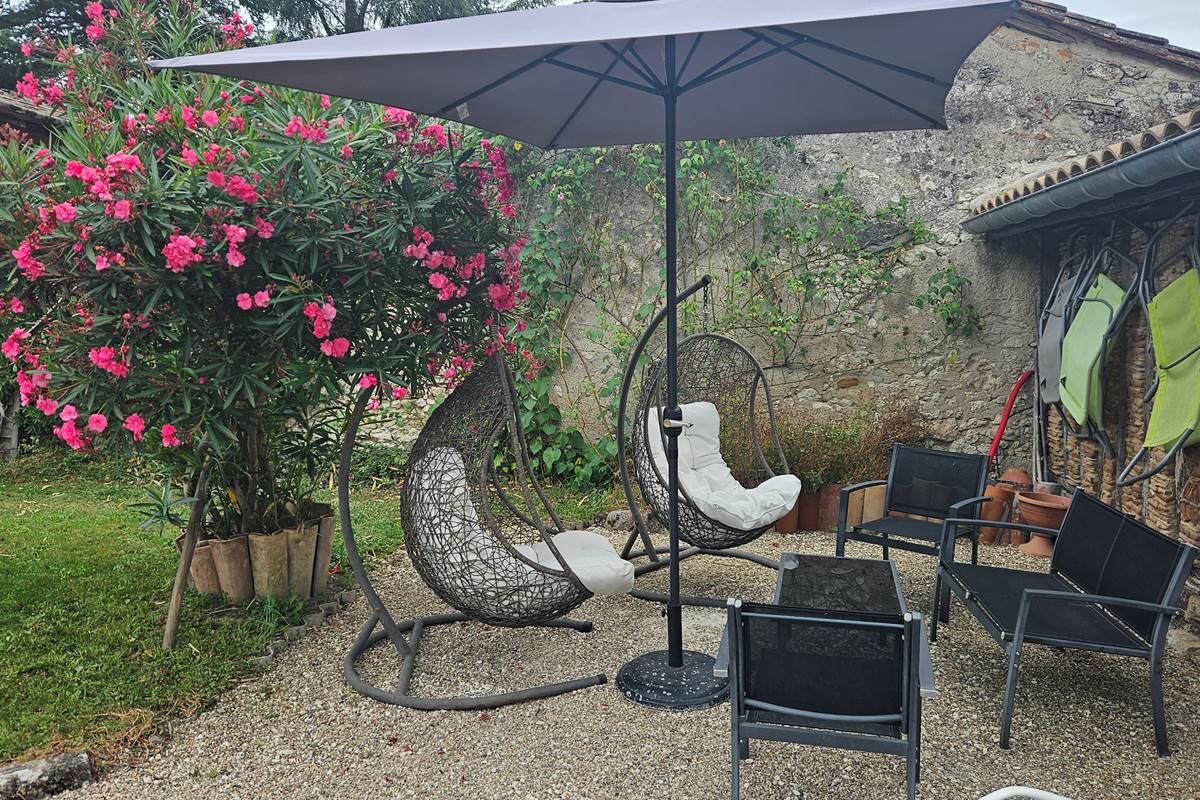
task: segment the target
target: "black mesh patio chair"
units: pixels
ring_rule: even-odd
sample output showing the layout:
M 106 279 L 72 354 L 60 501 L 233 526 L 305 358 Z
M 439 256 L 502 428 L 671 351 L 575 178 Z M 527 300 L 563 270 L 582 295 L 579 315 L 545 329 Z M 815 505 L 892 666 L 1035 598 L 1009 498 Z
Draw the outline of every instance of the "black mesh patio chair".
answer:
M 896 443 L 893 448 L 888 477 L 845 487 L 841 492 L 836 549 L 837 556 L 844 556 L 845 542 L 849 540 L 877 544 L 882 547 L 882 558 L 888 559 L 890 547 L 935 556 L 942 531 L 941 520 L 950 517 L 975 518 L 978 505 L 989 500 L 984 495 L 987 479 L 988 464 L 986 456 L 912 447 Z M 846 526 L 850 494 L 874 486 L 886 486 L 883 516 L 874 520 L 865 520 L 854 526 Z M 979 530 L 965 527 L 957 530 L 957 536 L 970 538 L 972 545 L 972 564 L 977 560 Z M 905 516 L 900 514 L 933 518 L 937 522 Z
M 907 763 L 907 798 L 914 800 L 920 775 L 921 682 L 919 666 L 923 626 L 921 614 L 834 614 L 730 599 L 727 606 L 730 653 L 729 672 L 731 707 L 731 797 L 736 800 L 740 792 L 740 761 L 750 757 L 749 739 L 770 740 L 904 756 Z
M 480 365 L 433 411 L 411 448 L 407 463 L 402 506 L 405 551 L 422 579 L 453 612 L 406 620 L 395 620 L 362 565 L 350 517 L 349 480 L 354 441 L 371 392 L 362 392 L 346 427 L 339 469 L 339 500 L 344 541 L 353 572 L 372 612 L 343 664 L 346 680 L 354 689 L 377 700 L 423 710 L 488 708 L 554 695 L 606 682 L 604 674 L 492 695 L 440 698 L 417 697 L 408 692 L 422 636 L 431 627 L 471 621 L 507 628 L 537 626 L 590 632 L 591 621 L 564 619 L 564 615 L 594 595 L 623 594 L 634 586 L 633 566 L 619 557 L 608 539 L 592 531 L 566 531 L 528 465 L 524 436 L 515 413 L 516 397 L 511 374 L 500 354 Z M 389 641 L 400 658 L 399 681 L 395 689 L 380 688 L 359 674 L 355 663 L 369 648 Z M 500 475 L 500 465 L 511 474 Z
M 938 621 L 949 622 L 950 594 L 956 595 L 1008 654 L 1008 675 L 1001 722 L 1000 745 L 1008 749 L 1021 650 L 1027 642 L 1063 649 L 1086 650 L 1148 659 L 1150 667 L 1151 698 L 1158 753 L 1169 755 L 1162 687 L 1162 659 L 1170 619 L 1183 611 L 1176 606 L 1197 549 L 1166 536 L 1077 489 L 1059 531 L 1024 524 L 952 518 L 945 520 L 934 590 L 934 608 L 929 638 L 936 641 Z M 981 524 L 1043 534 L 1057 539 L 1048 573 L 954 562 L 954 526 L 976 526 Z

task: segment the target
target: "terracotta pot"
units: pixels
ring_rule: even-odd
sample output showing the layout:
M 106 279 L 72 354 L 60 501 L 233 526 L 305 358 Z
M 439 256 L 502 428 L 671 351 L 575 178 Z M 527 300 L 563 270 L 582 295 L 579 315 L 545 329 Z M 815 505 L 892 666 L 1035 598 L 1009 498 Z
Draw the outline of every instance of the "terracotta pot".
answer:
M 1070 502 L 1071 497 L 1031 491 L 1017 493 L 1017 503 L 1022 521 L 1027 524 L 1059 530 Z M 1053 551 L 1053 544 L 1050 537 L 1035 534 L 1030 541 L 1020 547 L 1023 553 L 1049 558 Z
M 983 503 L 980 507 L 980 519 L 992 521 L 1003 521 L 1008 519 L 1010 515 L 1015 492 L 1010 486 L 999 484 L 990 484 L 985 491 L 985 496 L 993 499 L 989 502 Z M 980 528 L 980 542 L 985 545 L 1003 544 L 1007 539 L 1005 530 L 990 526 Z
M 190 575 L 193 585 L 197 591 L 207 594 L 219 594 L 221 590 L 220 582 L 214 561 L 209 541 L 197 542 L 190 567 Z
M 231 603 L 239 605 L 246 603 L 254 596 L 254 589 L 248 541 L 245 535 L 225 540 L 211 540 L 210 549 L 220 581 L 221 590 Z
M 273 534 L 265 534 L 251 533 L 248 538 L 255 596 L 262 599 L 273 597 L 281 599 L 288 595 L 288 537 L 281 532 Z
M 818 494 L 803 492 L 799 497 L 797 503 L 797 529 L 801 531 L 814 531 L 819 529 L 820 521 L 820 500 Z
M 329 513 L 310 523 L 317 526 L 317 541 L 313 568 L 311 590 L 312 596 L 321 596 L 327 591 L 334 535 L 335 519 L 333 515 Z
M 841 485 L 828 485 L 821 488 L 818 496 L 819 500 L 818 521 L 817 530 L 826 531 L 831 531 L 836 529 L 838 522 Z
M 287 588 L 303 600 L 311 598 L 314 563 L 317 541 L 318 526 L 311 523 L 301 523 L 297 528 L 286 530 L 284 534 L 287 540 Z
M 798 528 L 798 522 L 801 500 L 805 496 L 801 494 L 794 505 L 785 515 L 775 522 L 774 529 L 778 534 L 792 534 L 797 532 Z
M 1015 487 L 1017 491 L 1026 491 L 1033 488 L 1033 479 L 1029 472 L 1023 469 L 1015 468 L 1010 468 L 1000 475 L 998 483 L 1005 484 Z

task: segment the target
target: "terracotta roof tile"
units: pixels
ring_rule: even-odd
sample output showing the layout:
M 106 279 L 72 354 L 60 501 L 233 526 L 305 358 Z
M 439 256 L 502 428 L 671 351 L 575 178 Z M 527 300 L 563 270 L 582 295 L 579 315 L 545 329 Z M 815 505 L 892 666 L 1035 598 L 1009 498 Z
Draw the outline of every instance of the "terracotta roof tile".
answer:
M 1002 189 L 985 194 L 971 203 L 971 214 L 977 215 L 1134 154 L 1194 130 L 1200 130 L 1200 107 L 1143 131 L 1049 169 L 1044 169 L 1023 178 Z

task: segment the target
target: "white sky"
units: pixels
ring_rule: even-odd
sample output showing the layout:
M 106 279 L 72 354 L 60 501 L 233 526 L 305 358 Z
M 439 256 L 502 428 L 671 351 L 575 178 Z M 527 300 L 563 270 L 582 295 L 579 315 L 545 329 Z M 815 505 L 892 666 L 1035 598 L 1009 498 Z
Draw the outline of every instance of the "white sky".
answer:
M 1052 0 L 1074 12 L 1110 21 L 1124 28 L 1166 37 L 1174 44 L 1200 51 L 1200 0 Z

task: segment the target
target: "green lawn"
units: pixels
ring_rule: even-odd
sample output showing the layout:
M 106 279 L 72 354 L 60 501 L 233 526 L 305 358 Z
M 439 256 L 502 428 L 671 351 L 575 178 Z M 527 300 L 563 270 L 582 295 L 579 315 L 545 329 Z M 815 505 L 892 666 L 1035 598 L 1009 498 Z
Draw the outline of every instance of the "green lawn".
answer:
M 296 623 L 301 612 L 297 602 L 269 606 L 254 601 L 245 609 L 231 609 L 192 591 L 187 595 L 176 650 L 164 651 L 160 646 L 168 599 L 176 565 L 173 531 L 139 531 L 137 516 L 127 507 L 141 496 L 135 481 L 115 467 L 57 449 L 0 464 L 0 654 L 0 763 L 23 755 L 68 746 L 84 745 L 104 754 L 136 740 L 168 715 L 187 715 L 211 703 L 221 691 L 250 671 L 249 658 L 259 655 L 284 626 Z M 354 512 L 360 549 L 367 561 L 389 554 L 402 545 L 396 490 L 380 489 L 355 497 Z M 579 494 L 551 486 L 548 491 L 565 521 L 587 520 L 616 504 L 613 491 Z M 333 554 L 345 580 L 344 554 L 339 539 Z

